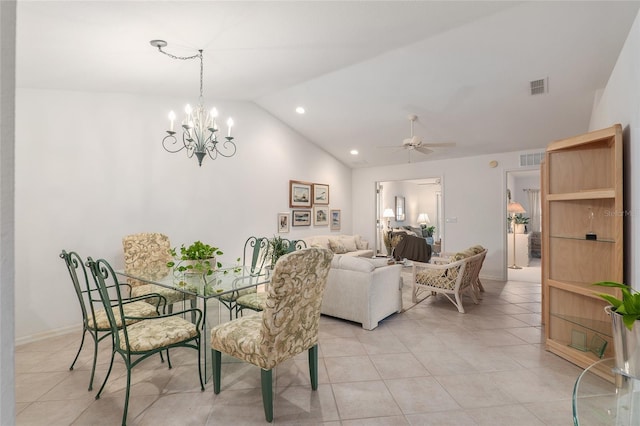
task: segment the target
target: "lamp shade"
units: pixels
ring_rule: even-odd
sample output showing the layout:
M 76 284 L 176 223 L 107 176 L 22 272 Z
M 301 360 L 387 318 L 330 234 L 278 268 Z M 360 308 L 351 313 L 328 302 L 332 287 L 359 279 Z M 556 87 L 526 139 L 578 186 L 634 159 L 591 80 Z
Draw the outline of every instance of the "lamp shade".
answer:
M 427 213 L 420 213 L 417 220 L 418 224 L 427 224 L 431 222 Z
M 509 202 L 507 206 L 507 211 L 510 213 L 526 213 L 525 209 L 523 207 L 520 203 L 516 202 Z
M 388 208 L 384 210 L 383 215 L 384 218 L 390 218 L 395 217 L 395 215 L 392 209 Z

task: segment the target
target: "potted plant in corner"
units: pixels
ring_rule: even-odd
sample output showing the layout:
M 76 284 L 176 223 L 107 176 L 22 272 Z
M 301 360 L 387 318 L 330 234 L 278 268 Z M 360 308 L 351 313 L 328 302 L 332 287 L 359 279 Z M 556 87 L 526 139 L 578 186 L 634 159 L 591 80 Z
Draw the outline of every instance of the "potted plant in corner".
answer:
M 424 232 L 423 233 L 426 238 L 426 242 L 431 245 L 435 242 L 434 241 L 433 234 L 435 230 L 435 226 L 429 226 L 424 228 Z
M 519 234 L 524 234 L 526 230 L 526 229 L 525 225 L 529 224 L 529 217 L 525 217 L 523 214 L 519 213 L 515 215 L 513 219 L 514 221 L 514 231 Z
M 611 316 L 614 348 L 617 369 L 624 375 L 636 378 L 640 378 L 640 326 L 636 326 L 636 322 L 640 317 L 640 293 L 621 283 L 605 281 L 593 284 L 595 285 L 620 289 L 623 298 L 618 298 L 610 294 L 599 293 L 599 296 L 612 305 L 605 307 L 605 311 Z

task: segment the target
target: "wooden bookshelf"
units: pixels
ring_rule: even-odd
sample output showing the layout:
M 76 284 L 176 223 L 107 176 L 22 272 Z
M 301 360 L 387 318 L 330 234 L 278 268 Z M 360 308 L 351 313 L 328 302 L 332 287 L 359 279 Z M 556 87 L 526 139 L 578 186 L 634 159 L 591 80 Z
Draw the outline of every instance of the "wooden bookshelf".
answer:
M 618 124 L 608 128 L 553 142 L 548 145 L 542 170 L 542 247 L 543 321 L 545 325 L 546 349 L 584 368 L 603 357 L 613 356 L 610 317 L 603 311 L 607 304 L 596 293 L 616 294 L 618 290 L 592 286 L 597 281 L 612 281 L 623 282 L 623 191 L 622 127 Z M 587 234 L 595 234 L 595 239 L 587 238 Z M 596 350 L 605 343 L 604 351 Z

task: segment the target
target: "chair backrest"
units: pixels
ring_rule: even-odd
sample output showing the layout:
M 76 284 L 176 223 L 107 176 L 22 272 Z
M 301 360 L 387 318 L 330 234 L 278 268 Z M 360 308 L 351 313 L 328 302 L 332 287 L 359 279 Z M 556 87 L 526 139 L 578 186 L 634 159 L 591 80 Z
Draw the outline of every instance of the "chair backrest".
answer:
M 464 275 L 462 281 L 462 286 L 465 287 L 476 283 L 483 263 L 488 249 L 483 249 L 483 251 L 466 258 L 466 267 L 464 271 Z
M 321 248 L 306 248 L 282 256 L 276 264 L 271 281 L 267 290 L 267 297 L 262 315 L 262 329 L 261 352 L 269 358 L 267 363 L 273 366 L 310 348 L 317 343 L 321 304 L 333 254 L 330 250 Z
M 245 243 L 243 255 L 243 265 L 249 272 L 251 276 L 259 275 L 264 268 L 269 248 L 269 241 L 267 237 L 260 237 L 250 236 Z
M 62 250 L 60 257 L 64 260 L 71 278 L 81 309 L 85 326 L 89 325 L 89 318 L 95 318 L 95 310 L 101 308 L 101 300 L 95 287 L 91 287 L 88 274 L 81 257 L 74 251 L 69 252 Z
M 172 258 L 170 252 L 170 244 L 169 237 L 160 233 L 138 233 L 126 236 L 122 239 L 124 254 L 125 272 L 133 273 L 139 276 L 145 277 L 151 280 L 163 278 L 171 271 L 166 265 Z M 129 284 L 133 286 L 144 284 L 137 280 L 128 279 Z
M 119 330 L 123 331 L 125 340 L 127 344 L 126 347 L 129 348 L 127 330 L 122 301 L 121 287 L 115 273 L 112 268 L 106 260 L 102 259 L 95 261 L 90 257 L 88 257 L 86 264 L 91 272 L 96 288 L 100 295 L 100 300 L 107 316 L 114 340 L 114 348 L 121 348 Z M 116 318 L 120 319 L 117 322 Z
M 290 240 L 284 239 L 285 243 L 287 246 L 287 253 L 290 253 L 307 247 L 306 241 L 302 240 Z

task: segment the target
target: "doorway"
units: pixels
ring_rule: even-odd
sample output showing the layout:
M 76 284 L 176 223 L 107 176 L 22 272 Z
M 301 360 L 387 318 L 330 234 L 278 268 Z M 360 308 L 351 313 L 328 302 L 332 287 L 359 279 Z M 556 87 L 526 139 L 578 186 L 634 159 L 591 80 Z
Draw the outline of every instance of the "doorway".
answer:
M 517 281 L 537 283 L 541 283 L 541 212 L 540 189 L 540 169 L 508 171 L 506 176 L 507 212 L 506 246 L 507 250 L 507 280 L 512 281 Z
M 442 177 L 437 177 L 430 178 L 412 179 L 393 181 L 382 181 L 376 182 L 376 222 L 377 226 L 376 233 L 376 254 L 386 256 L 387 252 L 384 238 L 385 232 L 392 228 L 402 228 L 407 227 L 416 228 L 419 232 L 421 227 L 433 227 L 432 236 L 434 243 L 440 242 L 439 248 L 443 246 L 444 229 L 442 187 Z M 398 209 L 401 206 L 401 215 Z

